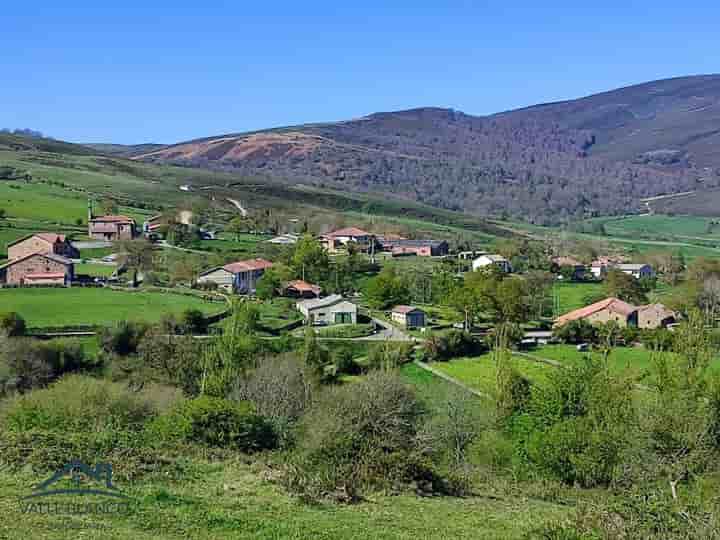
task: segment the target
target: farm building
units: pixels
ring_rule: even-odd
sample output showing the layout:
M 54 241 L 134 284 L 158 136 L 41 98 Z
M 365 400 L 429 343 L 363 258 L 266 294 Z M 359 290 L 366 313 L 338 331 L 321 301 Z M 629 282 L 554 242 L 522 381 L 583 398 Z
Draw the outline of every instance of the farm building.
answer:
M 227 264 L 221 267 L 211 269 L 201 274 L 198 279 L 198 283 L 215 283 L 221 288 L 241 294 L 255 294 L 257 281 L 261 278 L 267 268 L 271 267 L 272 263 L 263 259 L 257 258 Z
M 638 309 L 634 306 L 616 298 L 608 298 L 590 305 L 570 312 L 556 319 L 554 326 L 559 327 L 576 320 L 585 320 L 591 323 L 606 323 L 613 321 L 622 327 L 631 326 L 637 326 L 638 320 Z
M 266 241 L 269 243 L 283 245 L 292 245 L 297 243 L 300 237 L 295 234 L 287 233 L 289 234 L 283 234 L 275 237 Z
M 657 303 L 638 307 L 638 327 L 642 329 L 648 329 L 663 328 L 676 322 L 676 313 L 672 311 L 662 304 Z
M 509 261 L 503 256 L 496 254 L 484 254 L 473 260 L 472 265 L 473 272 L 474 271 L 492 266 L 497 268 L 504 273 L 509 273 L 513 271 Z
M 426 315 L 424 311 L 414 306 L 398 305 L 391 310 L 391 319 L 395 322 L 407 328 L 421 328 L 426 326 Z
M 52 233 L 37 233 L 26 236 L 8 244 L 8 257 L 10 260 L 19 259 L 25 256 L 33 253 L 52 254 L 59 255 L 68 258 L 78 258 L 79 254 L 78 250 L 72 246 L 71 242 L 63 235 Z
M 391 252 L 393 256 L 411 255 L 424 256 L 446 256 L 449 250 L 448 243 L 443 240 L 410 240 L 406 239 L 390 240 L 386 239 L 382 244 L 384 251 Z
M 333 295 L 323 298 L 304 300 L 296 304 L 297 309 L 303 314 L 309 324 L 324 324 L 328 325 L 339 324 L 357 324 L 357 306 L 340 295 Z
M 572 257 L 566 256 L 560 256 L 558 257 L 554 257 L 551 261 L 553 270 L 557 272 L 564 268 L 568 268 L 572 269 L 572 279 L 579 280 L 583 278 L 588 268 L 583 263 Z
M 654 272 L 651 266 L 647 264 L 618 264 L 615 268 L 626 274 L 631 275 L 637 279 L 646 278 L 650 278 L 654 276 Z
M 284 295 L 296 298 L 316 298 L 320 296 L 321 292 L 321 287 L 317 285 L 311 284 L 302 280 L 293 280 L 284 285 Z
M 375 241 L 375 236 L 367 231 L 354 227 L 349 227 L 323 234 L 319 237 L 320 241 L 327 251 L 334 252 L 352 242 L 362 245 L 367 245 Z
M 134 220 L 128 217 L 120 215 L 109 215 L 90 218 L 88 225 L 88 234 L 90 238 L 97 240 L 116 241 L 127 240 L 131 240 L 137 235 L 136 224 Z
M 31 253 L 0 266 L 0 282 L 9 285 L 62 285 L 69 286 L 74 278 L 74 266 L 71 260 L 59 255 L 43 253 Z
M 597 279 L 602 279 L 609 269 L 618 265 L 622 263 L 622 260 L 616 257 L 608 256 L 602 256 L 604 257 L 599 257 L 591 263 L 590 270 L 593 276 Z

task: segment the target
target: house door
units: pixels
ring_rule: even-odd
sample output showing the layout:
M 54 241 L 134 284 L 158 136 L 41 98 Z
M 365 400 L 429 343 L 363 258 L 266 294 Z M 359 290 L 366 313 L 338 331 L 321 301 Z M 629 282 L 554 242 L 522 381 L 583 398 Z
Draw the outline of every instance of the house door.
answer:
M 338 312 L 336 313 L 335 314 L 335 323 L 338 324 L 349 324 L 352 322 L 352 318 L 350 313 L 344 312 Z

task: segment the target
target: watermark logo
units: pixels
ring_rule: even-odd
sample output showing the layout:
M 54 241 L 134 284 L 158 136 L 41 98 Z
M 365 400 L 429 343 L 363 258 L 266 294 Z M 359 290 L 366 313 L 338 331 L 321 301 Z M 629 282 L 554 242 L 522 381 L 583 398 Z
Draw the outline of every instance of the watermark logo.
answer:
M 35 487 L 33 493 L 23 498 L 25 500 L 38 497 L 44 497 L 65 494 L 89 495 L 99 495 L 129 499 L 112 484 L 112 466 L 108 463 L 99 463 L 93 468 L 82 462 L 76 460 L 66 464 L 48 479 Z M 63 487 L 52 488 L 68 477 L 74 488 Z M 94 481 L 96 485 L 85 484 L 90 481 Z
M 113 483 L 112 474 L 112 466 L 108 463 L 99 463 L 91 466 L 77 460 L 73 460 L 54 473 L 51 477 L 34 487 L 32 493 L 20 499 L 21 511 L 25 513 L 85 515 L 92 514 L 116 514 L 129 512 L 131 499 L 120 491 Z M 75 497 L 67 498 L 62 496 L 95 496 L 92 501 L 80 501 Z

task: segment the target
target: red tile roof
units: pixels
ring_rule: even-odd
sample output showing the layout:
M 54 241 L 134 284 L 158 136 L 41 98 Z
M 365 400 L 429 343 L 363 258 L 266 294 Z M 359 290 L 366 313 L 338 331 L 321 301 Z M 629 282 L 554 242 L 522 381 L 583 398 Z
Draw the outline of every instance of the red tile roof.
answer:
M 638 308 L 619 299 L 611 297 L 565 314 L 555 320 L 555 326 L 560 326 L 572 321 L 586 318 L 593 314 L 606 309 L 627 316 L 637 310 Z
M 274 264 L 261 258 L 234 262 L 224 265 L 223 268 L 227 271 L 234 274 L 251 271 L 262 270 L 270 267 Z
M 65 242 L 66 236 L 61 234 L 41 232 L 27 235 L 12 242 L 8 243 L 8 247 L 9 247 L 34 237 L 37 237 L 50 243 L 54 243 L 58 241 Z
M 299 292 L 311 292 L 314 294 L 319 295 L 321 291 L 321 287 L 309 283 L 302 280 L 294 280 L 287 283 L 286 288 L 290 288 L 294 289 Z
M 330 237 L 346 236 L 350 237 L 365 236 L 370 236 L 371 233 L 355 227 L 347 227 L 325 234 L 325 236 Z

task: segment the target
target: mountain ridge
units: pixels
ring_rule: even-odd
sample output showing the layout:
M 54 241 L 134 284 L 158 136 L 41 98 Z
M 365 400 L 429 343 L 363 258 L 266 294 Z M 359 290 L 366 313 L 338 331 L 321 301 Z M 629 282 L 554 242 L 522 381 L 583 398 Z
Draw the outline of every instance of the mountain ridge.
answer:
M 451 108 L 421 107 L 398 111 L 379 112 L 349 120 L 313 123 L 196 139 L 135 155 L 133 159 L 237 171 L 291 183 L 304 183 L 362 192 L 382 192 L 444 208 L 484 215 L 519 217 L 543 225 L 596 216 L 638 211 L 640 198 L 720 186 L 720 75 L 702 75 L 653 81 L 579 98 L 476 117 Z

